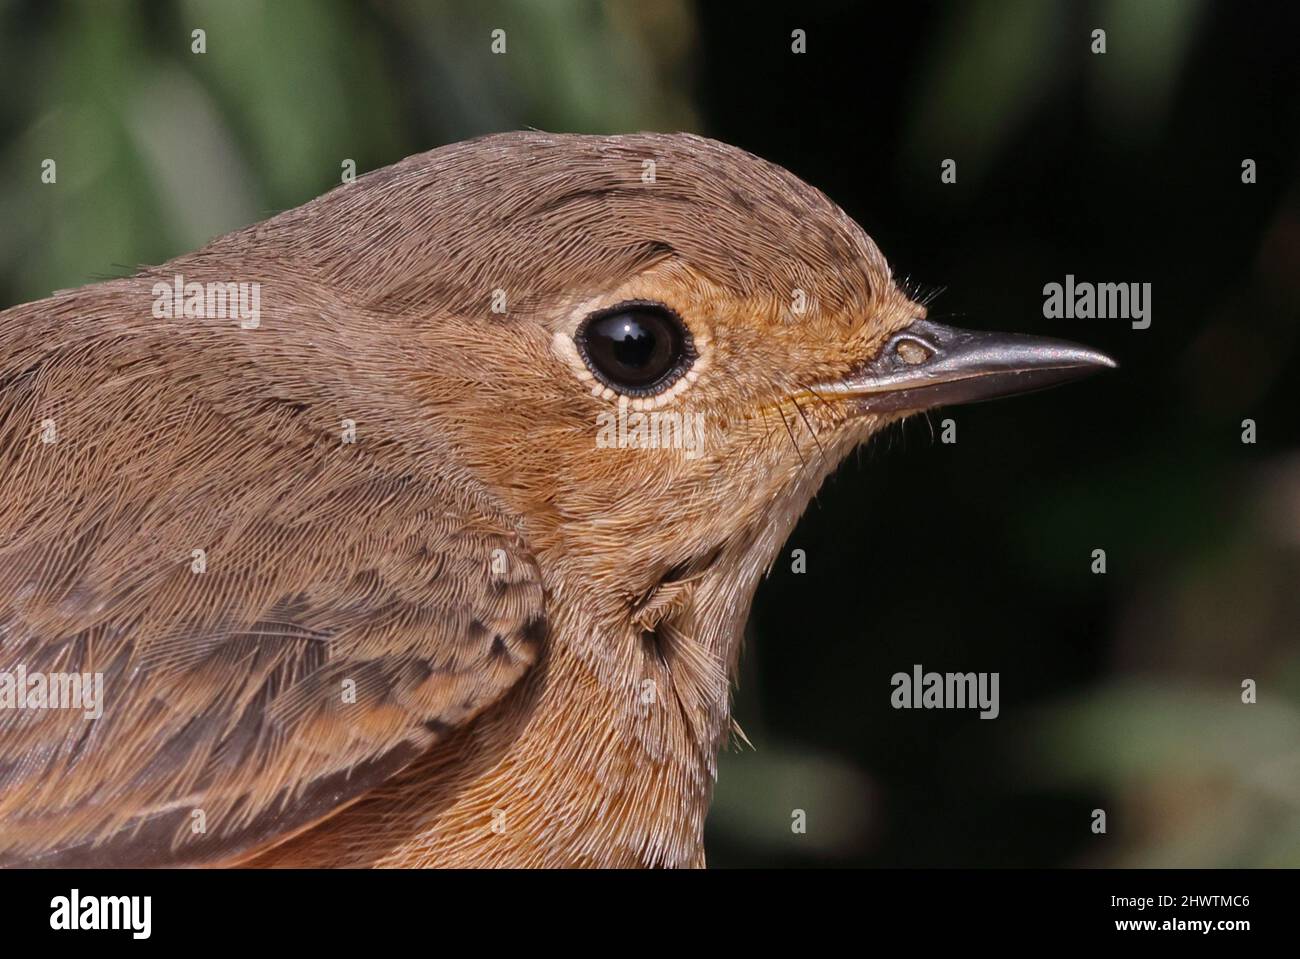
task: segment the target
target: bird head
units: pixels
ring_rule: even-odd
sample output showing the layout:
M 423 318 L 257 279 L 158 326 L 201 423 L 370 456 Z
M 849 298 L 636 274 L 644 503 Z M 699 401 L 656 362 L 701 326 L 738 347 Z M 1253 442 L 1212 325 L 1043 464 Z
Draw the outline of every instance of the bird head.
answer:
M 377 172 L 260 227 L 262 244 L 291 243 L 349 317 L 369 318 L 374 335 L 394 334 L 387 361 L 403 381 L 378 388 L 407 394 L 427 431 L 449 439 L 450 467 L 483 486 L 511 517 L 537 557 L 547 588 L 575 618 L 566 634 L 588 644 L 581 654 L 638 677 L 648 636 L 660 660 L 693 645 L 702 700 L 724 687 L 753 590 L 822 480 L 851 450 L 892 421 L 943 404 L 981 400 L 1063 382 L 1114 364 L 1096 351 L 1041 338 L 958 331 L 927 320 L 925 307 L 901 290 L 876 244 L 829 198 L 783 169 L 733 147 L 692 135 L 572 136 L 530 132 L 489 137 L 436 150 Z

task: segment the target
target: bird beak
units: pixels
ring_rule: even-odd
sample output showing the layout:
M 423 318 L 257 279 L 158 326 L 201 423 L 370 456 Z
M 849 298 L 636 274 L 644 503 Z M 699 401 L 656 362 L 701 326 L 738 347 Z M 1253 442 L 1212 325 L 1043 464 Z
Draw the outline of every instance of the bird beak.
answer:
M 1025 335 L 962 330 L 919 319 L 890 337 L 877 357 L 852 372 L 847 378 L 819 387 L 817 392 L 861 401 L 865 411 L 917 411 L 943 405 L 974 402 L 1043 389 L 1087 376 L 1105 368 L 1116 368 L 1116 362 L 1104 353 L 1065 341 Z

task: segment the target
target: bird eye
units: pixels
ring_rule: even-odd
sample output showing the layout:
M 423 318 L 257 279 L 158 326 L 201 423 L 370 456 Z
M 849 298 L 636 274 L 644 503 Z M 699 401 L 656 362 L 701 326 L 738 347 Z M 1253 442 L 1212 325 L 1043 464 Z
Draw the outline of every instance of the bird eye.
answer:
M 610 388 L 628 395 L 641 397 L 654 395 L 668 388 L 688 370 L 696 357 L 691 335 L 675 312 L 658 302 L 630 301 L 594 313 L 584 321 L 575 334 L 575 341 L 583 360 L 596 378 Z

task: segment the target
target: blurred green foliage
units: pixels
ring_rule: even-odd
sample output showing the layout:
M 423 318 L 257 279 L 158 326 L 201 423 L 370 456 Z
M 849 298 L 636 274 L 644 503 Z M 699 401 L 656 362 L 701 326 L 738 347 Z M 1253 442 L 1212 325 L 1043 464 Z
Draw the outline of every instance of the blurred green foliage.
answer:
M 307 201 L 340 181 L 343 160 L 352 159 L 359 174 L 423 149 L 489 132 L 526 126 L 595 132 L 690 127 L 695 123 L 680 67 L 693 40 L 689 10 L 676 1 L 648 6 L 573 0 L 544 4 L 513 0 L 473 3 L 324 3 L 307 0 L 190 0 L 174 4 L 88 1 L 49 4 L 0 1 L 0 80 L 8 92 L 0 119 L 0 218 L 8 226 L 0 242 L 0 282 L 7 302 L 16 302 L 161 261 L 228 231 Z M 59 189 L 33 189 L 45 158 L 56 159 Z M 507 56 L 491 53 L 491 32 L 506 28 Z M 194 53 L 195 29 L 203 29 L 206 52 Z

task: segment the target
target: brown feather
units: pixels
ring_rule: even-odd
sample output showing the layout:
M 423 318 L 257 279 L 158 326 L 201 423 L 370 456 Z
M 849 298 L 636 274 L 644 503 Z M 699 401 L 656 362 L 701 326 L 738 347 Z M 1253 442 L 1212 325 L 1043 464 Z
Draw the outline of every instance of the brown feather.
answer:
M 0 314 L 0 449 L 5 450 L 0 505 L 0 668 L 103 673 L 105 715 L 92 723 L 71 711 L 0 711 L 0 862 L 25 864 L 494 865 L 702 865 L 702 833 L 743 625 L 756 584 L 824 476 L 885 419 L 848 416 L 830 404 L 797 405 L 800 384 L 842 375 L 922 311 L 895 288 L 879 250 L 839 208 L 789 173 L 734 148 L 685 134 L 593 137 L 519 133 L 474 140 L 413 157 L 137 276 L 59 294 Z M 677 402 L 705 413 L 705 451 L 599 449 L 596 418 L 611 408 L 558 348 L 584 306 L 640 297 L 671 304 L 702 343 L 698 378 Z M 260 282 L 262 322 L 253 330 L 223 318 L 155 318 L 153 288 L 180 273 L 188 283 Z M 791 317 L 794 290 L 806 292 L 810 310 Z M 206 550 L 207 571 L 191 573 L 192 550 Z M 356 422 L 356 443 L 340 442 L 342 421 Z M 53 419 L 58 441 L 40 442 L 41 423 Z M 774 434 L 768 420 L 807 427 Z

